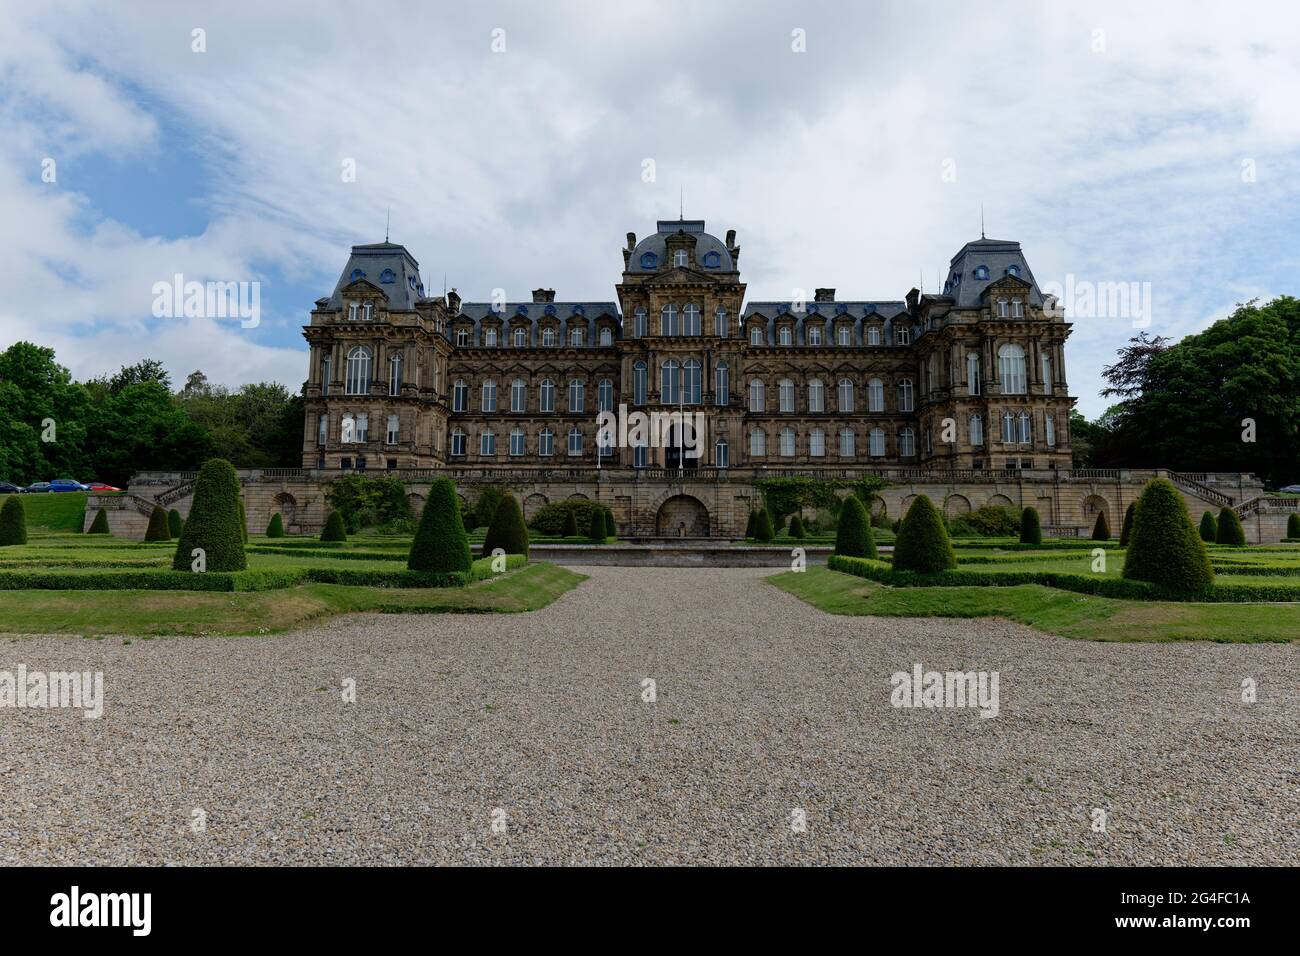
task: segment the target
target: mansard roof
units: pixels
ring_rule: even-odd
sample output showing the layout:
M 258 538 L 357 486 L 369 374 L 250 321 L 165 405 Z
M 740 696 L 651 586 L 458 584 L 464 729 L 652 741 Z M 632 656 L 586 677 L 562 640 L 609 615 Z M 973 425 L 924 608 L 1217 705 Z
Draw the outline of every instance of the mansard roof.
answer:
M 1017 276 L 1029 285 L 1028 299 L 1031 305 L 1041 306 L 1043 302 L 1042 294 L 1024 257 L 1019 242 L 982 238 L 965 244 L 951 261 L 949 273 L 944 285 L 944 295 L 951 297 L 959 309 L 981 308 L 984 293 L 990 285 L 1011 275 Z
M 642 239 L 632 250 L 626 270 L 628 274 L 652 274 L 672 266 L 667 253 L 667 239 L 680 232 L 695 238 L 693 269 L 707 273 L 716 272 L 722 273 L 735 271 L 735 265 L 730 252 L 723 241 L 705 231 L 705 220 L 658 220 L 656 232 Z M 705 258 L 711 254 L 717 254 L 717 265 L 709 265 Z
M 508 302 L 498 309 L 491 303 L 461 303 L 458 314 L 450 316 L 449 323 L 470 319 L 473 329 L 473 342 L 478 343 L 482 323 L 487 318 L 499 319 L 509 326 L 516 324 L 521 320 L 526 320 L 530 329 L 530 342 L 535 343 L 539 324 L 544 319 L 557 320 L 561 336 L 566 336 L 570 322 L 576 319 L 583 319 L 590 323 L 602 317 L 615 320 L 614 337 L 622 338 L 622 324 L 617 302 L 610 301 L 530 302 Z M 598 344 L 594 337 L 588 337 L 584 346 L 594 347 Z
M 379 288 L 387 296 L 389 309 L 395 311 L 411 311 L 417 299 L 424 298 L 424 287 L 420 277 L 418 263 L 403 245 L 387 242 L 367 244 L 353 246 L 347 263 L 326 306 L 331 309 L 341 309 L 343 290 L 359 278 Z

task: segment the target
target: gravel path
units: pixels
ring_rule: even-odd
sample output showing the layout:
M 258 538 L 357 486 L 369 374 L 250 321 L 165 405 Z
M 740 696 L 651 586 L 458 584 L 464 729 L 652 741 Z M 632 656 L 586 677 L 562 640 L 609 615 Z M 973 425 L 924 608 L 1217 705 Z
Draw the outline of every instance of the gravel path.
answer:
M 590 580 L 540 613 L 493 616 L 357 616 L 281 637 L 93 641 L 67 637 L 0 640 L 0 670 L 103 670 L 106 704 L 101 720 L 66 711 L 0 710 L 0 863 L 194 864 L 377 863 L 593 863 L 1204 864 L 1300 862 L 1300 661 L 1296 645 L 1112 645 L 1067 641 L 1004 622 L 844 618 L 823 614 L 764 582 L 769 571 L 594 568 Z M 1001 713 L 990 720 L 969 709 L 896 709 L 890 705 L 890 675 L 920 662 L 926 669 L 998 671 Z M 1257 682 L 1257 703 L 1240 703 L 1244 678 Z M 1107 833 L 1092 832 L 1094 807 L 1107 811 Z M 346 678 L 356 680 L 356 702 L 341 700 Z M 645 678 L 655 680 L 656 702 L 643 701 Z M 792 827 L 792 810 L 803 811 L 804 832 Z

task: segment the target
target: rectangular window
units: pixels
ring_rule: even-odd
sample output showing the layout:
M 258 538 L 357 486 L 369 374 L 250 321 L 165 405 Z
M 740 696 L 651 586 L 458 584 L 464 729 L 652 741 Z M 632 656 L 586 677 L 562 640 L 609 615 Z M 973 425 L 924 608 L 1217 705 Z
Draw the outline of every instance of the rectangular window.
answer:
M 357 417 L 356 432 L 357 430 L 357 443 L 365 443 L 368 439 L 368 413 L 360 413 Z
M 327 415 L 322 414 L 318 416 L 318 429 L 317 444 L 321 447 L 325 447 L 327 440 Z
M 396 444 L 399 439 L 399 416 L 396 414 L 389 414 L 387 422 L 387 431 L 386 442 L 389 444 Z

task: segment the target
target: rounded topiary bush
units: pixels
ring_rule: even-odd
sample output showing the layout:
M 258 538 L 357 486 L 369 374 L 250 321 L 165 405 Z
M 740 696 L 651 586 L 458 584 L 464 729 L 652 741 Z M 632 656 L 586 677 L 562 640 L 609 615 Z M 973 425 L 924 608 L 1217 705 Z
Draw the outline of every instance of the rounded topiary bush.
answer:
M 110 530 L 107 515 L 104 508 L 99 508 L 87 532 L 89 534 L 109 534 Z
M 1246 542 L 1245 534 L 1239 518 L 1235 511 L 1228 506 L 1221 509 L 1217 522 L 1217 530 L 1216 541 L 1220 544 L 1234 546 L 1244 546 Z
M 1296 513 L 1293 513 L 1288 517 L 1286 537 L 1290 538 L 1300 538 L 1300 514 Z
M 789 532 L 790 537 L 797 539 L 802 539 L 806 537 L 806 531 L 800 514 L 796 513 L 791 518 Z
M 507 491 L 500 496 L 497 509 L 490 523 L 484 540 L 482 553 L 484 557 L 490 556 L 495 549 L 499 548 L 507 554 L 521 554 L 527 557 L 529 550 L 529 535 L 520 506 L 514 495 Z
M 1036 509 L 1032 507 L 1026 507 L 1022 510 L 1019 534 L 1019 542 L 1029 544 L 1042 544 L 1042 535 L 1040 518 Z
M 773 540 L 774 535 L 773 527 L 770 514 L 765 507 L 758 510 L 755 520 L 754 536 L 756 540 L 765 542 Z
M 452 572 L 469 571 L 471 564 L 471 554 L 467 535 L 461 519 L 455 487 L 449 478 L 437 478 L 432 485 L 412 545 L 407 566 L 413 571 Z
M 16 495 L 10 495 L 0 509 L 0 546 L 25 544 L 27 540 L 24 505 Z
M 171 539 L 168 523 L 167 513 L 161 506 L 155 505 L 151 513 L 144 539 L 146 541 L 167 541 Z
M 1205 592 L 1213 583 L 1214 575 L 1205 546 L 1192 522 L 1184 500 L 1172 483 L 1165 479 L 1155 479 L 1147 484 L 1140 497 L 1134 517 L 1134 526 L 1122 573 L 1125 578 L 1147 581 L 1174 592 L 1191 594 Z
M 754 538 L 755 534 L 755 529 L 757 518 L 757 513 L 754 509 L 749 512 L 745 533 L 745 536 L 748 540 Z
M 1105 511 L 1099 511 L 1091 535 L 1091 539 L 1095 541 L 1109 541 L 1111 537 L 1110 529 Z
M 840 510 L 834 554 L 852 557 L 877 558 L 877 553 L 869 517 L 860 499 L 855 496 L 850 496 L 843 501 Z
M 266 538 L 283 538 L 285 535 L 281 513 L 277 512 L 272 517 L 266 530 Z
M 575 510 L 569 509 L 565 514 L 562 530 L 563 537 L 573 537 L 578 535 L 578 528 L 576 514 Z
M 172 538 L 179 538 L 183 530 L 184 522 L 178 510 L 174 509 L 169 509 L 167 518 L 169 531 Z
M 347 541 L 346 530 L 342 516 L 338 510 L 332 510 L 328 515 L 319 539 L 324 542 L 331 541 Z
M 1136 501 L 1129 503 L 1124 515 L 1119 542 L 1120 547 L 1127 547 L 1130 541 L 1136 508 Z
M 618 533 L 615 519 L 611 510 L 607 508 L 604 510 L 605 518 L 605 529 L 607 538 L 616 538 Z
M 206 571 L 230 571 L 245 570 L 246 562 L 240 518 L 240 484 L 233 466 L 225 459 L 211 459 L 204 463 L 195 482 L 191 507 L 181 535 L 173 561 L 173 569 L 185 571 L 192 570 L 193 550 L 200 548 L 205 552 Z
M 602 543 L 605 539 L 605 521 L 603 513 L 599 506 L 591 507 L 588 531 L 588 537 L 591 542 Z
M 893 566 L 895 570 L 905 570 L 929 574 L 951 569 L 956 566 L 956 560 L 943 519 L 928 496 L 923 494 L 917 496 L 898 528 L 893 555 Z
M 1217 540 L 1218 530 L 1218 525 L 1212 513 L 1208 509 L 1202 515 L 1199 526 L 1199 533 L 1202 540 L 1208 543 L 1213 543 Z

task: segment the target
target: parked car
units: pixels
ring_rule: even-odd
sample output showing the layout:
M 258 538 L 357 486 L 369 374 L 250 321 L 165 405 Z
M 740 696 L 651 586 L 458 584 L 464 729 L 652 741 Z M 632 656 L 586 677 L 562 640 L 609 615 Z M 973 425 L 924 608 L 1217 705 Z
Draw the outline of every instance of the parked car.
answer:
M 102 482 L 92 482 L 87 485 L 87 489 L 92 492 L 119 492 L 124 489 Z
M 87 491 L 89 487 L 74 480 L 73 479 L 57 479 L 49 483 L 48 491 L 55 492 L 70 492 Z
M 39 493 L 52 491 L 50 482 L 36 482 L 26 487 L 25 492 L 28 493 Z
M 19 486 L 9 482 L 0 482 L 0 494 L 15 494 L 22 493 L 24 489 Z

